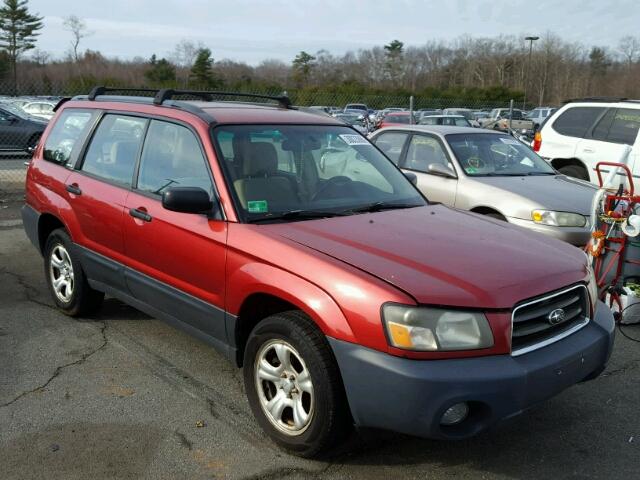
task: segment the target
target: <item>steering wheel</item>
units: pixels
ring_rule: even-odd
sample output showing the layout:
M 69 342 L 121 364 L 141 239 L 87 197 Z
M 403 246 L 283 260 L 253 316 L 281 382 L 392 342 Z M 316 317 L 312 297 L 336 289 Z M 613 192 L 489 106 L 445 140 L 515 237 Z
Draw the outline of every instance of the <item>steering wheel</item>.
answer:
M 483 168 L 487 165 L 485 163 L 480 157 L 476 156 L 472 156 L 468 158 L 467 158 L 466 162 L 469 167 L 476 168 Z
M 352 182 L 351 178 L 344 176 L 335 176 L 326 181 L 318 190 L 313 196 L 312 200 L 314 201 L 320 197 L 322 193 L 333 187 L 342 187 Z

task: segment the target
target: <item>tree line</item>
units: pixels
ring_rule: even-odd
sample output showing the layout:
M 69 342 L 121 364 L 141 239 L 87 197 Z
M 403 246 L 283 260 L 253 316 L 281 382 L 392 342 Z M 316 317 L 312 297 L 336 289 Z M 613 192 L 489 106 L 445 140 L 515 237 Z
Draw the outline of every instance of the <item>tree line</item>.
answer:
M 419 46 L 407 46 L 398 39 L 383 45 L 337 55 L 324 50 L 316 52 L 301 51 L 289 62 L 268 58 L 254 66 L 228 59 L 215 60 L 211 50 L 204 44 L 185 39 L 179 42 L 171 53 L 127 60 L 107 57 L 98 51 L 81 48 L 83 40 L 91 34 L 85 21 L 73 15 L 66 18 L 64 24 L 71 37 L 69 53 L 63 58 L 54 58 L 43 49 L 36 48 L 37 35 L 44 25 L 41 17 L 28 11 L 28 0 L 4 0 L 0 12 L 0 80 L 13 91 L 21 93 L 64 94 L 85 92 L 95 84 L 143 87 L 171 87 L 282 92 L 294 92 L 300 99 L 323 91 L 339 95 L 390 95 L 485 101 L 523 100 L 525 92 L 530 105 L 556 105 L 567 99 L 589 96 L 619 96 L 640 98 L 640 37 L 624 36 L 614 48 L 567 41 L 549 31 L 533 44 L 530 56 L 529 45 L 524 37 L 502 35 L 490 38 L 461 37 L 450 41 L 430 40 Z

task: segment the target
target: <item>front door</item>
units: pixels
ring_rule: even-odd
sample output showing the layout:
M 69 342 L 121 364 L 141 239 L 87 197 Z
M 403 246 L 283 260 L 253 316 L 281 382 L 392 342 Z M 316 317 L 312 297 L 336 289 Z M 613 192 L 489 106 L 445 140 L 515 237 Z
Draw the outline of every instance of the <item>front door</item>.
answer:
M 415 173 L 418 178 L 418 188 L 430 201 L 442 203 L 454 207 L 458 182 L 453 164 L 449 158 L 440 140 L 434 136 L 426 134 L 414 134 L 411 138 L 401 163 L 401 168 Z M 431 164 L 441 165 L 450 169 L 452 177 L 445 176 L 428 172 Z
M 134 296 L 155 308 L 193 326 L 221 341 L 226 341 L 224 318 L 224 303 L 227 226 L 226 221 L 212 215 L 179 213 L 164 209 L 161 202 L 163 192 L 172 187 L 201 187 L 213 197 L 214 189 L 209 167 L 202 147 L 196 134 L 185 126 L 167 121 L 151 120 L 142 152 L 136 186 L 127 199 L 124 212 L 125 249 L 129 268 L 125 272 L 127 284 Z

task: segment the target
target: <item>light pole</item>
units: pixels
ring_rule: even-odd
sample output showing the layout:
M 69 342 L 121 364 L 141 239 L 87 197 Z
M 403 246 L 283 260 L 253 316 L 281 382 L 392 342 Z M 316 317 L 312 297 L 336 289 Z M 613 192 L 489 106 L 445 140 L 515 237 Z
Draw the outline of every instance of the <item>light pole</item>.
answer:
M 532 51 L 533 42 L 540 38 L 537 36 L 527 36 L 524 40 L 530 42 L 528 61 L 526 69 L 526 73 L 524 86 L 523 105 L 523 111 L 526 111 L 526 106 L 527 86 L 529 79 L 529 73 L 531 61 Z

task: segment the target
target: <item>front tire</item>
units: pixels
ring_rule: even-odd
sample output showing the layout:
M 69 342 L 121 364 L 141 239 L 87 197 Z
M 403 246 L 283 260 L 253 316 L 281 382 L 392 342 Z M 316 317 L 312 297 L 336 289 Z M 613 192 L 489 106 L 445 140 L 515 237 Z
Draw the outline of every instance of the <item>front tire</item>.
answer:
M 48 287 L 55 304 L 62 312 L 70 316 L 80 316 L 95 312 L 101 307 L 105 293 L 92 289 L 89 285 L 70 238 L 64 229 L 56 229 L 48 237 L 44 248 L 45 268 L 45 275 Z
M 325 337 L 311 320 L 301 312 L 291 311 L 273 315 L 260 322 L 249 335 L 244 356 L 244 383 L 250 406 L 260 426 L 278 445 L 302 457 L 316 456 L 341 443 L 351 429 L 352 424 L 342 382 L 337 364 Z

